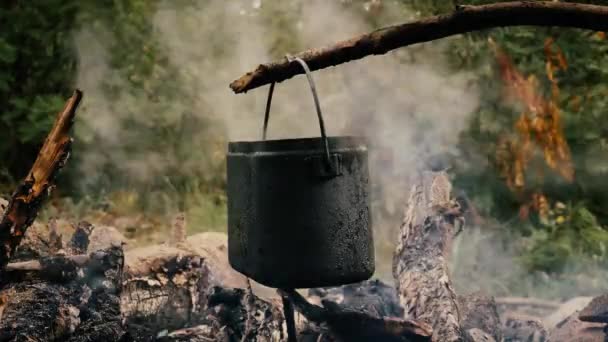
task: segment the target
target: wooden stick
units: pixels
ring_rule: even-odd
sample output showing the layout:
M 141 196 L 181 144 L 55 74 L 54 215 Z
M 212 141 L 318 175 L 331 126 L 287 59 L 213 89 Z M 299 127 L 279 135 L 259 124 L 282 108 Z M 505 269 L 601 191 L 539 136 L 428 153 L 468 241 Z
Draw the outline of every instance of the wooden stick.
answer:
M 37 158 L 28 175 L 14 193 L 4 214 L 0 221 L 0 270 L 3 270 L 21 241 L 27 229 L 33 222 L 43 201 L 54 187 L 54 180 L 57 173 L 65 164 L 69 156 L 72 139 L 69 134 L 75 116 L 75 112 L 82 97 L 82 92 L 77 89 L 59 114 L 39 153 Z
M 47 265 L 53 265 L 60 264 L 71 263 L 76 266 L 82 267 L 86 265 L 90 260 L 90 256 L 83 254 L 77 254 L 79 255 L 63 256 L 56 256 L 47 258 L 44 263 L 39 260 L 32 260 L 19 262 L 9 263 L 5 266 L 5 270 L 9 272 L 34 272 L 45 271 L 49 266 Z
M 542 1 L 518 1 L 476 6 L 460 6 L 451 14 L 436 16 L 409 23 L 384 28 L 346 40 L 324 48 L 307 50 L 293 56 L 303 59 L 313 71 L 363 58 L 370 55 L 381 55 L 398 48 L 459 34 L 491 28 L 523 25 L 569 27 L 601 31 L 608 31 L 608 6 Z M 243 93 L 270 83 L 283 81 L 304 72 L 297 63 L 291 63 L 284 59 L 273 63 L 261 64 L 253 71 L 249 72 L 230 84 L 231 89 L 236 93 Z

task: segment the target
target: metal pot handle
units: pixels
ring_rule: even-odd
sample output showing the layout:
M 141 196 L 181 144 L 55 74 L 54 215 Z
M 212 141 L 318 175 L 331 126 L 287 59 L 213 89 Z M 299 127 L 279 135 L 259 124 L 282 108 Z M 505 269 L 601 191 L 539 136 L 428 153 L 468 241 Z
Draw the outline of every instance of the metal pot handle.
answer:
M 331 171 L 335 169 L 330 157 L 328 141 L 326 134 L 324 122 L 315 85 L 309 68 L 305 61 L 298 57 L 294 57 L 287 55 L 286 57 L 289 62 L 297 61 L 303 68 L 306 74 L 313 97 L 319 122 L 324 151 L 324 158 Z M 275 83 L 274 81 L 270 86 L 267 101 L 264 120 L 263 133 L 263 140 L 266 140 L 266 136 L 269 118 L 270 109 Z

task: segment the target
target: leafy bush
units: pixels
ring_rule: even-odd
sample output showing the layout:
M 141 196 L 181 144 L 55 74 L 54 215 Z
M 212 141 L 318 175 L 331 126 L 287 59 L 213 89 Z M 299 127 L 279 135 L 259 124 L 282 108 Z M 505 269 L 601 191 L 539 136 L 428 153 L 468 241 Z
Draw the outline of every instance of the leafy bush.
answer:
M 608 54 L 605 34 L 576 29 L 527 27 L 511 27 L 471 33 L 452 38 L 446 52 L 454 70 L 468 69 L 475 73 L 481 94 L 481 104 L 460 139 L 460 155 L 453 158 L 456 187 L 464 190 L 484 216 L 496 218 L 512 231 L 510 236 L 514 244 L 524 236 L 521 261 L 530 271 L 559 272 L 569 267 L 576 261 L 596 265 L 604 258 L 608 234 L 604 228 L 608 223 L 608 212 L 605 208 L 608 200 L 608 184 L 605 180 L 608 172 L 608 103 L 605 95 L 608 90 Z M 490 39 L 513 61 L 515 66 L 526 78 L 536 78 L 536 89 L 539 95 L 552 100 L 558 109 L 565 141 L 571 153 L 575 176 L 571 181 L 561 176 L 565 171 L 548 165 L 551 160 L 543 161 L 543 147 L 536 145 L 519 187 L 511 187 L 502 169 L 505 162 L 501 141 L 513 141 L 519 135 L 517 123 L 526 107 L 504 98 L 505 89 L 509 87 L 501 77 L 501 69 Z M 403 1 L 420 11 L 420 17 L 453 11 L 453 2 L 436 0 Z M 550 73 L 547 54 L 548 44 L 551 49 L 561 51 L 562 70 Z M 559 220 L 548 219 L 543 206 L 554 206 L 559 202 L 571 203 Z M 494 0 L 469 0 L 459 2 L 464 5 L 475 5 L 502 2 Z M 575 1 L 606 5 L 608 1 Z M 537 202 L 539 198 L 543 200 L 542 206 Z
M 182 8 L 175 30 L 194 35 L 203 34 L 199 27 L 226 15 L 209 1 L 112 0 L 107 1 L 48 0 L 44 1 L 8 0 L 0 4 L 0 22 L 4 23 L 0 37 L 0 128 L 3 134 L 0 144 L 0 184 L 20 179 L 27 170 L 55 115 L 75 85 L 87 87 L 76 128 L 78 142 L 61 189 L 88 203 L 112 200 L 114 204 L 104 208 L 126 216 L 128 210 L 161 214 L 178 210 L 188 211 L 201 225 L 224 226 L 225 212 L 223 194 L 226 127 L 212 118 L 217 116 L 212 90 L 225 84 L 200 84 L 197 66 L 182 65 L 171 60 L 171 53 L 188 47 L 163 44 L 155 20 L 159 10 Z M 453 157 L 455 185 L 466 193 L 484 216 L 496 218 L 510 228 L 509 237 L 523 243 L 522 263 L 531 271 L 560 272 L 576 258 L 599 265 L 606 256 L 608 184 L 605 180 L 608 169 L 608 46 L 605 34 L 569 29 L 515 27 L 467 34 L 448 39 L 444 53 L 453 70 L 469 70 L 482 91 L 478 107 L 460 138 L 460 155 Z M 523 108 L 504 100 L 505 88 L 489 38 L 501 47 L 523 74 L 537 78 L 539 94 L 554 100 L 559 110 L 564 137 L 572 156 L 574 180 L 566 180 L 542 158 L 542 148 L 537 148 L 525 173 L 525 184 L 515 192 L 501 173 L 502 141 L 518 136 L 517 123 Z M 305 48 L 299 38 L 298 17 L 302 1 L 264 1 L 258 15 L 266 23 L 263 44 L 273 58 Z M 453 2 L 444 0 L 403 0 L 390 2 L 392 16 L 380 19 L 367 7 L 380 3 L 357 0 L 340 2 L 340 6 L 349 6 L 372 26 L 453 11 Z M 205 46 L 191 56 L 212 64 L 232 57 L 239 52 L 231 48 L 238 37 L 226 27 L 219 27 L 206 37 Z M 544 51 L 548 38 L 562 51 L 568 68 L 554 72 L 560 92 L 553 95 L 553 81 L 547 73 L 547 58 Z M 88 53 L 99 79 L 88 84 L 84 73 L 76 74 L 78 58 Z M 554 214 L 532 210 L 531 198 L 541 195 Z M 470 0 L 461 4 L 492 3 L 496 0 Z M 559 202 L 572 203 L 564 208 L 557 208 Z M 605 5 L 608 1 L 585 1 Z M 205 13 L 205 17 L 195 16 L 192 12 Z
M 77 13 L 77 1 L 50 0 L 46 1 L 15 1 L 3 1 L 0 7 L 0 20 L 3 28 L 0 33 L 0 107 L 2 111 L 0 118 L 0 129 L 3 133 L 0 142 L 0 154 L 3 158 L 1 182 L 10 182 L 17 178 L 21 178 L 29 168 L 58 111 L 63 107 L 64 99 L 71 94 L 76 68 L 76 59 L 71 33 Z
M 580 205 L 552 211 L 548 220 L 542 224 L 540 229 L 535 229 L 527 242 L 526 252 L 521 259 L 528 269 L 535 271 L 541 271 L 554 273 L 563 271 L 574 263 L 586 264 L 590 267 L 599 266 L 608 266 L 605 260 L 608 255 L 608 232 L 599 225 L 595 216 L 587 209 Z

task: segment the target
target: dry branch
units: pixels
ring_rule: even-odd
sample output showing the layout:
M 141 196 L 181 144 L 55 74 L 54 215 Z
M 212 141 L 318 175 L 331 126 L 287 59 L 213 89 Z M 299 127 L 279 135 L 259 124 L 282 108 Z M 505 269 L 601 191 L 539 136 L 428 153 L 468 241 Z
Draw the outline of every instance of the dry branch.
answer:
M 0 222 L 0 270 L 4 268 L 20 243 L 27 229 L 33 222 L 43 201 L 54 186 L 54 179 L 58 171 L 63 167 L 69 156 L 70 148 L 72 140 L 69 134 L 70 128 L 72 127 L 76 109 L 82 97 L 82 93 L 77 89 L 58 115 L 56 120 L 41 149 L 35 162 L 26 178 L 14 193 Z
M 9 272 L 44 272 L 55 267 L 67 264 L 72 264 L 79 267 L 85 266 L 90 260 L 89 255 L 79 254 L 80 255 L 58 256 L 49 257 L 44 260 L 33 260 L 10 263 L 6 264 L 5 270 Z
M 325 48 L 308 50 L 294 55 L 304 60 L 313 71 L 355 60 L 371 55 L 381 55 L 398 48 L 469 32 L 498 27 L 531 25 L 532 26 L 542 26 L 571 27 L 599 31 L 608 31 L 608 6 L 542 1 L 519 1 L 477 6 L 462 6 L 451 14 L 436 16 L 409 23 L 384 28 L 346 40 Z M 302 73 L 302 68 L 296 63 L 291 63 L 284 59 L 276 62 L 259 65 L 254 71 L 249 72 L 231 83 L 230 86 L 235 93 L 241 93 L 274 82 L 280 82 Z

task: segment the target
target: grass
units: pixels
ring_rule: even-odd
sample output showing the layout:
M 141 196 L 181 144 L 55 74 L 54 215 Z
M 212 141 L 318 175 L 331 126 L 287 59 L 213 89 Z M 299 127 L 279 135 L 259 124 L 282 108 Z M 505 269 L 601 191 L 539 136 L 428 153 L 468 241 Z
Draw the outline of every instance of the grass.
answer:
M 43 209 L 38 220 L 44 222 L 53 217 L 64 219 L 75 223 L 82 220 L 88 221 L 94 224 L 114 226 L 137 246 L 164 242 L 169 233 L 173 217 L 180 211 L 180 205 L 186 214 L 188 235 L 211 231 L 226 232 L 227 220 L 226 200 L 224 194 L 217 192 L 191 192 L 181 195 L 178 200 L 175 194 L 167 193 L 152 193 L 145 196 L 154 196 L 153 205 L 142 206 L 142 193 L 134 191 L 117 191 L 97 198 L 86 197 L 76 200 L 68 197 L 52 199 Z

